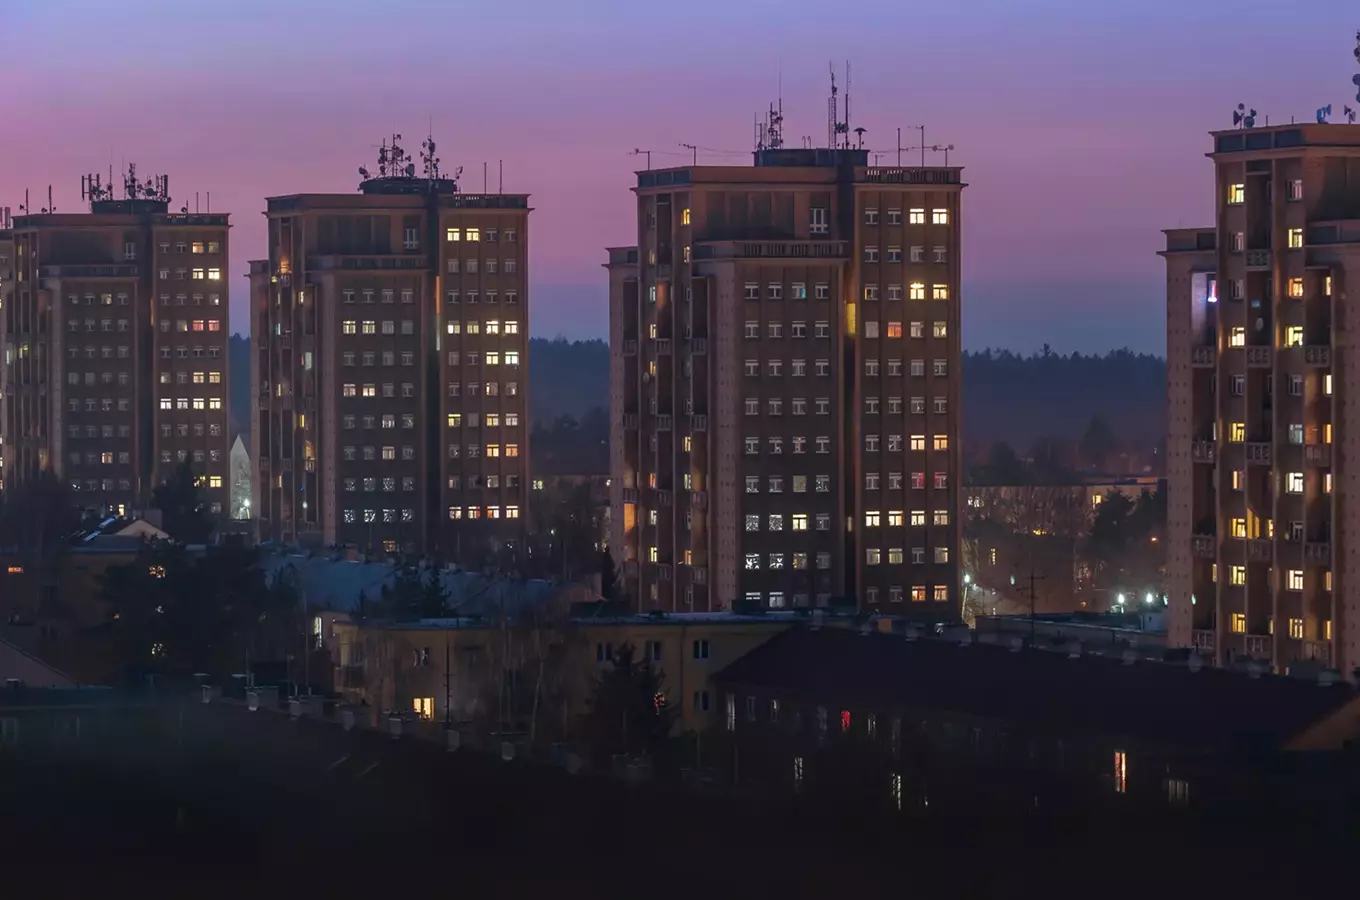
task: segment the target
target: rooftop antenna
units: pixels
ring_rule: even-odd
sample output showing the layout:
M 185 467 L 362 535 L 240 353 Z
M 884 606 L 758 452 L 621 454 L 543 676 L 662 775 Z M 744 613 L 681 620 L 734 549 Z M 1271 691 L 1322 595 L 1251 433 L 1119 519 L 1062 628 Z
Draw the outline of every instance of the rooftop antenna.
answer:
M 436 155 L 436 144 L 430 131 L 422 143 L 420 156 L 423 174 L 427 180 L 436 181 L 440 178 L 439 166 L 441 161 Z
M 850 149 L 850 140 L 849 135 L 851 131 L 851 116 L 850 112 L 851 106 L 851 70 L 850 63 L 847 59 L 846 66 L 846 81 L 845 94 L 843 132 L 845 136 L 845 149 Z
M 629 155 L 634 156 L 644 155 L 646 158 L 647 171 L 651 171 L 651 157 L 652 151 L 647 149 L 640 149 L 636 148 L 630 152 Z
M 948 154 L 956 148 L 953 144 L 944 145 L 940 145 L 933 145 L 929 148 L 932 152 L 943 153 L 944 155 L 944 166 L 948 168 Z
M 1255 119 L 1258 113 L 1254 108 L 1250 109 L 1240 102 L 1233 113 L 1232 119 L 1234 127 L 1245 129 L 1250 129 L 1255 127 Z
M 855 127 L 854 132 L 857 137 L 857 149 L 863 149 L 864 145 L 863 137 L 867 130 L 862 127 Z
M 1360 31 L 1356 32 L 1356 46 L 1353 51 L 1353 55 L 1358 65 L 1360 65 Z M 1360 73 L 1352 77 L 1352 82 L 1357 88 L 1356 100 L 1360 103 Z M 1349 120 L 1354 123 L 1353 113 L 1351 113 L 1352 118 Z
M 1316 111 L 1316 119 L 1319 124 L 1326 123 L 1332 114 L 1332 108 L 1331 103 L 1320 107 Z
M 692 165 L 697 166 L 697 146 L 689 143 L 681 143 L 680 146 L 691 151 L 692 157 Z
M 920 132 L 920 145 L 907 147 L 902 145 L 901 140 L 901 128 L 897 129 L 897 149 L 898 167 L 902 165 L 901 153 L 905 150 L 909 151 L 914 150 L 920 150 L 921 154 L 921 166 L 925 167 L 925 151 L 928 149 L 924 142 L 924 125 L 907 126 L 913 128 Z
M 837 136 L 840 131 L 838 90 L 835 80 L 834 65 L 829 62 L 830 94 L 828 101 L 828 147 L 834 149 L 837 144 Z

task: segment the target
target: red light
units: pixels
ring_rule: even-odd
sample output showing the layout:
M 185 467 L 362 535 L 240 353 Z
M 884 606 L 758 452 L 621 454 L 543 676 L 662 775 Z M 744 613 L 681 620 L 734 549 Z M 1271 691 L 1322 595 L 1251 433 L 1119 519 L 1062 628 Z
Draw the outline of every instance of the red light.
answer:
M 851 714 L 849 710 L 842 710 L 841 717 L 841 727 L 843 732 L 848 732 L 851 725 Z

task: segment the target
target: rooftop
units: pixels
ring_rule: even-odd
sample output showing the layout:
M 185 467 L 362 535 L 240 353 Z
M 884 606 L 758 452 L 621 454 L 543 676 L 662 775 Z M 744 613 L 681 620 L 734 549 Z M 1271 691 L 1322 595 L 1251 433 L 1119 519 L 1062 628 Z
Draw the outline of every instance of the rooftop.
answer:
M 260 562 L 268 578 L 289 567 L 296 573 L 299 588 L 306 603 L 310 605 L 345 612 L 357 611 L 360 592 L 371 600 L 377 599 L 384 585 L 392 585 L 396 578 L 397 567 L 389 561 L 354 561 L 326 556 L 274 551 L 263 554 Z M 545 604 L 558 594 L 559 586 L 545 580 L 527 580 L 489 577 L 480 573 L 435 569 L 449 597 L 449 609 L 461 616 L 479 616 L 503 612 L 510 613 Z M 428 577 L 425 569 L 421 577 Z
M 914 640 L 876 633 L 800 628 L 783 632 L 720 672 L 720 681 L 791 693 L 832 698 L 840 702 L 954 711 L 997 720 L 1030 722 L 1050 728 L 1132 736 L 1220 750 L 1253 744 L 1280 747 L 1356 699 L 1355 687 L 1343 682 L 1321 687 L 1318 682 L 1268 675 L 1253 677 L 1223 670 L 1141 662 L 1130 664 L 1116 658 L 1014 650 L 1003 646 L 935 640 Z

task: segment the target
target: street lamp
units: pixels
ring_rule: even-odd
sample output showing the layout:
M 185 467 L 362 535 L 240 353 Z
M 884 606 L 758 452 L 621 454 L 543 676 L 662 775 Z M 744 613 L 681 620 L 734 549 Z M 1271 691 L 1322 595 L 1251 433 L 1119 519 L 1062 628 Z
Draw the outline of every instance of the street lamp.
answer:
M 1121 592 L 1117 594 L 1116 599 L 1116 603 L 1121 607 L 1125 605 L 1126 599 L 1125 594 Z

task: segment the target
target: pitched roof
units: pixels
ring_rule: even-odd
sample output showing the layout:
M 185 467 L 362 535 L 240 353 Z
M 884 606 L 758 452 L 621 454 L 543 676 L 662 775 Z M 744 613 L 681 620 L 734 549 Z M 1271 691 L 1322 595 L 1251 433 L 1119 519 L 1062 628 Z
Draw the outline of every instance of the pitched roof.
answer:
M 1066 654 L 1034 650 L 1015 652 L 1004 646 L 936 640 L 909 641 L 900 636 L 829 629 L 794 628 L 771 639 L 719 672 L 718 681 L 843 702 L 952 711 L 993 719 L 1032 723 L 1044 727 L 1131 736 L 1209 748 L 1248 743 L 1280 746 L 1357 697 L 1355 688 L 1343 682 L 1324 687 L 1316 681 L 1268 675 L 1256 678 L 1211 667 L 1196 672 L 1182 666 L 1090 656 L 1069 658 Z

